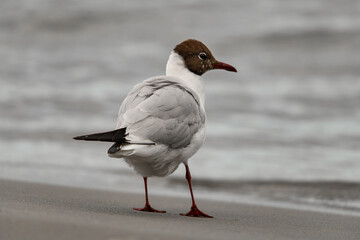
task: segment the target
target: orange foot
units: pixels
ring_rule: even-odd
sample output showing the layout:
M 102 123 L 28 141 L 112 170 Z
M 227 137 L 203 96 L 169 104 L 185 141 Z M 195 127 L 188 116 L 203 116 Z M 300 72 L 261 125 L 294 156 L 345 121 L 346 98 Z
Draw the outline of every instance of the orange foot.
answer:
M 135 210 L 142 211 L 151 212 L 162 213 L 166 213 L 166 211 L 163 211 L 157 210 L 153 208 L 149 205 L 145 205 L 145 207 L 143 208 L 132 208 Z
M 196 205 L 194 206 L 192 206 L 190 211 L 188 213 L 184 214 L 179 214 L 183 216 L 197 217 L 212 218 L 214 217 L 209 215 L 208 215 L 199 210 Z

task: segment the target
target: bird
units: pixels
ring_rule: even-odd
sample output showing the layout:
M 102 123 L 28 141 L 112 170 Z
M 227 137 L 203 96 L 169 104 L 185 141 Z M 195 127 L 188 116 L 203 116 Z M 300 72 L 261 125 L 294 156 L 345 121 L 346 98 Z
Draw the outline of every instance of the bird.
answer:
M 192 188 L 190 171 L 188 161 L 201 147 L 205 139 L 205 125 L 206 121 L 204 83 L 203 74 L 214 69 L 220 69 L 233 72 L 238 72 L 233 66 L 217 60 L 205 44 L 195 39 L 188 39 L 176 45 L 171 52 L 166 65 L 166 75 L 149 78 L 135 85 L 121 104 L 118 114 L 115 130 L 73 137 L 77 140 L 113 142 L 112 146 L 108 150 L 108 156 L 114 158 L 122 158 L 137 173 L 143 177 L 145 189 L 145 207 L 132 209 L 149 212 L 165 213 L 150 206 L 148 196 L 147 179 L 154 176 L 163 177 L 170 175 L 177 169 L 180 164 L 184 164 L 186 172 L 185 176 L 190 192 L 192 204 L 189 212 L 180 214 L 186 216 L 210 218 L 214 217 L 199 210 L 195 202 Z

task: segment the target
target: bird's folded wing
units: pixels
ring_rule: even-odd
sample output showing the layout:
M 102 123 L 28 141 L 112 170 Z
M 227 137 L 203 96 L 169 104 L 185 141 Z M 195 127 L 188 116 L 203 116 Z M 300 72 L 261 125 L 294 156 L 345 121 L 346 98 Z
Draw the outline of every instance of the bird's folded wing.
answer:
M 138 85 L 132 90 L 124 101 L 120 109 L 118 119 L 117 128 L 126 127 L 128 135 L 126 140 L 130 141 L 149 140 L 155 143 L 159 143 L 166 144 L 173 148 L 182 148 L 187 146 L 196 132 L 202 127 L 205 120 L 205 114 L 201 110 L 197 95 L 185 87 L 167 79 L 151 79 Z

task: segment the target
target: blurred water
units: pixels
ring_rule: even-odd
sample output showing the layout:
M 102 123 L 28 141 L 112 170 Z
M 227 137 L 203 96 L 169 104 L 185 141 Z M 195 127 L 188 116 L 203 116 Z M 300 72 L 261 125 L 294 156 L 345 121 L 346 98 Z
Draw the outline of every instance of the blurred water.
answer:
M 133 85 L 149 77 L 164 74 L 166 61 L 171 50 L 176 44 L 188 38 L 196 38 L 208 45 L 218 59 L 232 64 L 239 70 L 239 74 L 217 71 L 206 73 L 206 106 L 208 119 L 206 144 L 190 162 L 194 178 L 227 181 L 331 181 L 360 182 L 360 2 L 355 0 L 279 1 L 189 1 L 98 1 L 2 0 L 0 4 L 0 138 L 0 177 L 53 183 L 122 189 L 137 188 L 142 191 L 142 181 L 131 174 L 131 170 L 121 160 L 108 158 L 106 154 L 109 144 L 77 142 L 71 139 L 74 135 L 113 129 L 119 105 Z M 154 180 L 159 189 L 174 188 L 170 180 L 184 177 L 182 168 L 168 179 Z

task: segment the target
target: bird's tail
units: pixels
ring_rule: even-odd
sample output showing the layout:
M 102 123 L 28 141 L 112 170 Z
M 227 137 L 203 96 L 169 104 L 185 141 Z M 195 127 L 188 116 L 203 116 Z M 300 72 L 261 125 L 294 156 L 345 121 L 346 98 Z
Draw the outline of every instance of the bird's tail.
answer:
M 123 143 L 127 142 L 126 141 L 125 137 L 127 136 L 126 132 L 126 128 L 120 128 L 122 129 L 118 129 L 111 131 L 91 134 L 74 137 L 73 139 L 77 140 L 94 141 L 114 142 L 119 144 Z

